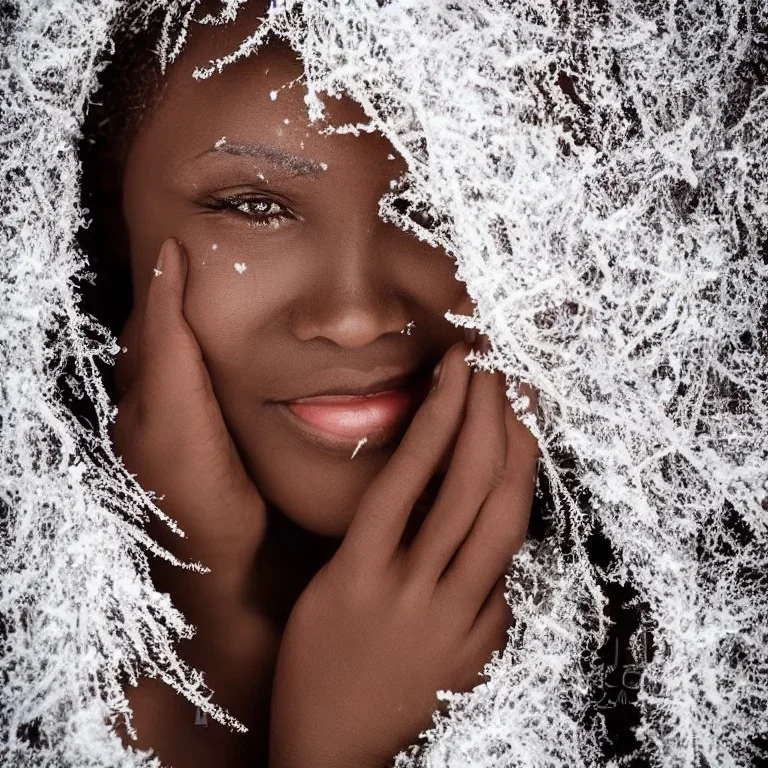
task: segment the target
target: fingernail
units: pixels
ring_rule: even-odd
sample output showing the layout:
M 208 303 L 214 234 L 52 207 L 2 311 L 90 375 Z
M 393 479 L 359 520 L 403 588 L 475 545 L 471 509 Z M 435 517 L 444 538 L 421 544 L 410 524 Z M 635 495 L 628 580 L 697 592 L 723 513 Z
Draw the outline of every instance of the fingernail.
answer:
M 187 277 L 189 264 L 188 256 L 185 248 L 183 244 L 180 240 L 173 240 L 178 251 L 181 264 L 182 282 L 185 282 Z
M 443 365 L 442 359 L 435 367 L 433 371 L 432 378 L 432 384 L 431 388 L 434 390 L 439 383 L 442 371 Z
M 445 358 L 443 358 L 435 367 L 433 371 L 432 378 L 432 389 L 437 388 L 442 382 L 444 378 L 447 367 L 445 364 Z
M 185 250 L 181 242 L 175 238 L 167 238 L 163 243 L 160 249 L 156 263 L 153 271 L 155 279 L 161 276 L 169 264 L 169 259 L 178 258 L 180 261 L 182 280 L 186 278 L 188 266 Z M 173 254 L 174 250 L 177 253 Z
M 165 240 L 161 246 L 153 272 L 155 278 L 160 277 L 163 273 L 167 249 L 172 246 L 170 238 Z

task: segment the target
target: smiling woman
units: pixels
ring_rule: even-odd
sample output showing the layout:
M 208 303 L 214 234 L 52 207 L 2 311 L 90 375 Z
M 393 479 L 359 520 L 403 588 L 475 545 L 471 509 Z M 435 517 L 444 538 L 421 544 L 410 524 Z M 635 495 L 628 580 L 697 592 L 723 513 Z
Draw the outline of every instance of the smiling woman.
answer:
M 560 767 L 639 763 L 691 767 L 763 765 L 768 698 L 766 435 L 768 419 L 765 127 L 768 123 L 768 17 L 762 0 L 588 0 L 273 0 L 4 0 L 0 5 L 0 552 L 0 763 L 5 767 L 137 768 L 268 765 L 272 768 Z M 460 339 L 476 331 L 474 350 Z
M 376 131 L 350 136 L 327 128 L 365 120 L 361 107 L 349 98 L 329 98 L 323 122 L 309 120 L 301 62 L 286 44 L 275 41 L 206 82 L 192 78 L 194 67 L 227 51 L 258 21 L 263 8 L 256 2 L 229 26 L 193 29 L 180 59 L 152 87 L 150 104 L 131 131 L 91 150 L 116 210 L 104 211 L 101 236 L 124 245 L 123 252 L 110 251 L 106 265 L 127 264 L 132 288 L 127 314 L 112 325 L 122 348 L 113 383 L 120 410 L 113 432 L 116 450 L 145 487 L 161 494 L 160 505 L 189 535 L 182 544 L 157 520 L 148 525 L 154 539 L 182 558 L 198 559 L 215 571 L 205 578 L 154 562 L 151 575 L 198 628 L 198 636 L 180 647 L 184 659 L 204 670 L 218 701 L 253 731 L 249 739 L 213 723 L 202 733 L 190 705 L 148 679 L 127 694 L 135 714 L 138 743 L 179 766 L 237 765 L 265 761 L 270 751 L 274 766 L 314 766 L 348 759 L 328 723 L 343 723 L 349 702 L 356 701 L 361 730 L 349 740 L 349 754 L 373 767 L 414 741 L 438 705 L 435 694 L 440 687 L 471 687 L 494 649 L 502 649 L 511 617 L 502 593 L 504 565 L 523 540 L 533 492 L 535 449 L 508 407 L 504 417 L 500 374 L 477 372 L 463 444 L 463 468 L 448 475 L 439 508 L 396 572 L 367 570 L 376 553 L 412 542 L 446 472 L 461 423 L 469 369 L 456 356 L 468 354 L 463 331 L 445 320 L 446 311 L 467 312 L 473 306 L 446 253 L 380 218 L 381 196 L 401 188 L 406 165 L 389 141 Z M 442 590 L 443 616 L 470 611 L 473 621 L 454 625 L 472 638 L 451 643 L 451 630 L 427 620 L 439 603 L 426 601 L 422 612 L 402 614 L 399 582 L 425 571 L 436 579 L 468 533 L 478 505 L 503 487 L 518 497 L 508 522 L 488 508 L 486 530 L 469 537 L 467 553 L 456 561 L 468 575 Z M 452 393 L 437 395 L 430 373 L 453 349 Z M 350 568 L 374 526 L 388 518 L 400 529 L 368 541 L 367 567 Z M 376 674 L 348 681 L 336 664 L 376 662 Z M 403 631 L 420 640 L 420 650 L 398 651 L 390 639 Z M 375 640 L 349 637 L 348 625 L 366 623 L 372 632 L 383 619 Z M 313 677 L 320 711 L 308 712 L 301 690 Z M 386 685 L 393 701 L 412 700 L 393 721 L 388 713 Z M 483 551 L 486 569 L 471 565 L 494 530 L 497 544 Z M 515 454 L 527 468 L 515 467 L 516 491 L 505 477 Z M 478 593 L 456 603 L 471 573 Z M 456 401 L 427 420 L 437 396 Z M 302 667 L 310 657 L 326 671 L 322 680 Z M 92 233 L 86 247 L 101 259 L 107 252 Z M 514 453 L 506 448 L 505 429 L 521 441 Z M 281 651 L 280 690 L 273 687 L 278 647 Z M 362 704 L 375 689 L 382 699 L 371 708 Z M 337 604 L 353 598 L 358 608 L 340 612 Z M 393 669 L 413 669 L 413 679 L 398 678 Z M 118 168 L 104 173 L 108 157 L 118 158 Z M 430 675 L 417 674 L 428 653 Z M 114 84 L 105 102 L 122 96 Z M 419 209 L 415 220 L 429 225 Z
M 202 83 L 191 77 L 193 67 L 230 49 L 258 17 L 258 3 L 232 24 L 207 34 L 193 33 L 181 59 L 169 69 L 163 94 L 137 132 L 126 157 L 122 186 L 124 223 L 128 234 L 133 295 L 132 310 L 119 339 L 128 350 L 117 370 L 118 382 L 131 376 L 138 347 L 136 337 L 157 252 L 165 238 L 175 236 L 184 244 L 189 261 L 184 312 L 201 348 L 222 413 L 249 473 L 263 492 L 290 519 L 316 534 L 341 536 L 349 524 L 362 493 L 393 452 L 395 432 L 372 434 L 353 464 L 349 462 L 350 438 L 367 436 L 364 431 L 321 451 L 280 404 L 334 387 L 358 393 L 398 375 L 425 377 L 452 343 L 462 340 L 462 332 L 443 318 L 446 310 L 463 311 L 472 306 L 448 256 L 379 218 L 378 202 L 406 168 L 389 143 L 378 133 L 355 136 L 326 134 L 327 125 L 359 122 L 365 115 L 350 99 L 330 100 L 327 123 L 309 123 L 300 64 L 286 45 L 275 43 Z M 410 320 L 419 331 L 409 337 L 399 333 Z

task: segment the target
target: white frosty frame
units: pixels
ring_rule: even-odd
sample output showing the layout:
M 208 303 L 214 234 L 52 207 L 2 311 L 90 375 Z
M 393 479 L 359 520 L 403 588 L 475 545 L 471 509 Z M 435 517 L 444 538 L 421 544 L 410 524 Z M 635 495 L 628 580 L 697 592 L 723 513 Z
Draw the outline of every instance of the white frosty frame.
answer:
M 451 254 L 478 307 L 472 320 L 448 317 L 490 335 L 496 351 L 493 363 L 537 388 L 542 418 L 536 430 L 556 505 L 554 523 L 562 534 L 566 509 L 571 519 L 575 558 L 564 561 L 557 537 L 525 550 L 514 562 L 509 585 L 516 621 L 507 650 L 487 666 L 491 680 L 468 694 L 450 695 L 451 715 L 437 718 L 421 760 L 429 766 L 496 765 L 599 765 L 598 734 L 579 723 L 598 670 L 584 673 L 579 656 L 604 638 L 603 598 L 582 546 L 593 519 L 599 519 L 618 556 L 612 577 L 633 584 L 647 604 L 659 651 L 644 673 L 639 696 L 641 751 L 657 766 L 747 765 L 753 750 L 746 736 L 767 732 L 766 593 L 754 575 L 766 572 L 766 441 L 768 414 L 764 323 L 768 282 L 762 255 L 768 218 L 764 156 L 767 111 L 765 86 L 744 76 L 749 59 L 765 67 L 766 8 L 761 1 L 609 3 L 603 18 L 579 2 L 466 0 L 448 4 L 403 0 L 387 3 L 315 1 L 274 3 L 267 24 L 235 54 L 246 55 L 271 33 L 286 37 L 305 60 L 309 111 L 319 116 L 319 92 L 351 94 L 409 164 L 410 195 L 448 216 L 451 226 L 430 236 Z M 155 765 L 150 757 L 126 753 L 102 722 L 110 714 L 128 711 L 116 681 L 120 668 L 154 672 L 214 717 L 236 725 L 208 702 L 201 677 L 178 662 L 170 643 L 191 631 L 165 597 L 150 588 L 144 551 L 157 548 L 139 532 L 144 515 L 158 513 L 151 498 L 120 467 L 104 436 L 112 410 L 92 362 L 116 354 L 115 340 L 76 309 L 75 275 L 86 278 L 87 264 L 71 239 L 84 214 L 78 209 L 78 165 L 73 141 L 105 49 L 109 23 L 128 7 L 115 0 L 29 0 L 8 25 L 0 154 L 4 189 L 0 341 L 4 526 L 0 613 L 12 627 L 0 667 L 7 681 L 0 695 L 3 764 L 49 766 Z M 54 375 L 67 355 L 75 360 L 79 385 L 97 408 L 98 424 L 86 431 L 63 406 Z M 143 0 L 137 18 L 167 5 L 169 15 L 160 53 L 170 62 L 181 51 L 198 3 Z M 582 511 L 569 494 L 552 448 L 570 452 L 593 505 Z M 16 728 L 37 718 L 48 747 L 35 751 L 16 737 Z M 577 100 L 570 100 L 555 84 L 558 70 L 573 74 Z M 230 0 L 204 23 L 232 20 L 243 3 Z M 384 199 L 381 214 L 413 229 Z M 721 524 L 726 504 L 741 531 Z M 47 347 L 47 329 L 57 332 L 59 345 Z M 401 754 L 398 768 L 418 759 Z

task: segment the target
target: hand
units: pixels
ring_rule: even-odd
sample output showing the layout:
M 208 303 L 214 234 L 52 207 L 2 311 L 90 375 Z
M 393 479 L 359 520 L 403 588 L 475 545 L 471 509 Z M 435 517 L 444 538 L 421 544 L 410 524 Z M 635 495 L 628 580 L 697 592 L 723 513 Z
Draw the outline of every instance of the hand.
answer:
M 148 276 L 148 290 L 141 295 L 119 339 L 129 352 L 120 358 L 115 378 L 119 395 L 118 416 L 111 432 L 115 450 L 143 487 L 158 494 L 157 505 L 184 530 L 187 538 L 179 538 L 162 519 L 151 518 L 146 532 L 180 561 L 200 561 L 213 571 L 201 574 L 153 557 L 150 570 L 156 587 L 171 594 L 174 604 L 197 629 L 195 636 L 179 643 L 178 654 L 188 663 L 206 671 L 206 683 L 215 691 L 214 702 L 230 711 L 249 728 L 260 729 L 267 719 L 268 698 L 262 694 L 272 680 L 262 680 L 265 659 L 274 660 L 278 643 L 264 637 L 264 624 L 248 601 L 254 558 L 266 534 L 266 504 L 244 469 L 224 421 L 197 340 L 182 314 L 187 268 L 185 251 L 174 239 L 166 239 L 161 249 L 155 276 Z M 233 765 L 233 757 L 249 745 L 245 737 L 213 722 L 208 729 L 194 728 L 195 706 L 156 679 L 141 678 L 137 687 L 126 690 L 139 740 L 129 743 L 121 725 L 116 730 L 126 744 L 143 749 L 151 747 L 166 761 L 179 765 Z
M 416 741 L 419 732 L 431 726 L 431 714 L 441 706 L 435 694 L 439 689 L 469 690 L 482 682 L 479 675 L 494 650 L 504 648 L 513 616 L 504 596 L 506 567 L 525 539 L 535 486 L 538 446 L 506 400 L 503 373 L 471 372 L 463 360 L 469 348 L 457 343 L 445 354 L 442 379 L 427 397 L 389 462 L 369 487 L 338 551 L 313 579 L 297 601 L 283 635 L 273 686 L 270 733 L 270 767 L 280 768 L 335 766 L 339 768 L 375 768 L 389 764 L 396 753 Z M 409 546 L 403 546 L 403 536 L 416 501 L 455 440 L 453 455 L 436 500 Z
M 158 494 L 158 506 L 179 524 L 188 537 L 184 540 L 157 519 L 150 523 L 155 539 L 179 557 L 207 558 L 246 570 L 266 531 L 266 504 L 248 476 L 223 419 L 197 340 L 183 315 L 183 300 L 187 270 L 186 254 L 179 243 L 170 237 L 163 243 L 154 276 L 150 280 L 139 330 L 139 313 L 132 314 L 119 340 L 130 353 L 119 360 L 115 378 L 121 398 L 112 434 L 115 449 L 142 486 Z

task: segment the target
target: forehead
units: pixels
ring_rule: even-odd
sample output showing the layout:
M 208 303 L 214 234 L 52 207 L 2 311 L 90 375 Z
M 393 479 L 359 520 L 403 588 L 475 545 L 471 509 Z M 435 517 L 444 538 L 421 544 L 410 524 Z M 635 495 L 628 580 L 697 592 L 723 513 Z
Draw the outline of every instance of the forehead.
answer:
M 287 43 L 280 40 L 272 40 L 257 52 L 225 66 L 222 71 L 202 80 L 193 78 L 194 69 L 234 51 L 258 25 L 258 4 L 233 23 L 223 26 L 191 25 L 188 40 L 181 56 L 167 71 L 162 96 L 143 128 L 137 144 L 139 150 L 151 148 L 162 155 L 168 163 L 183 165 L 223 139 L 230 143 L 257 142 L 292 154 L 305 155 L 317 162 L 337 161 L 342 157 L 348 161 L 370 163 L 372 154 L 390 156 L 394 150 L 380 134 L 330 136 L 322 131 L 330 125 L 367 122 L 367 118 L 360 106 L 348 98 L 325 98 L 326 120 L 310 123 L 305 98 L 307 91 L 302 81 L 303 65 Z M 390 172 L 399 164 L 388 163 Z

